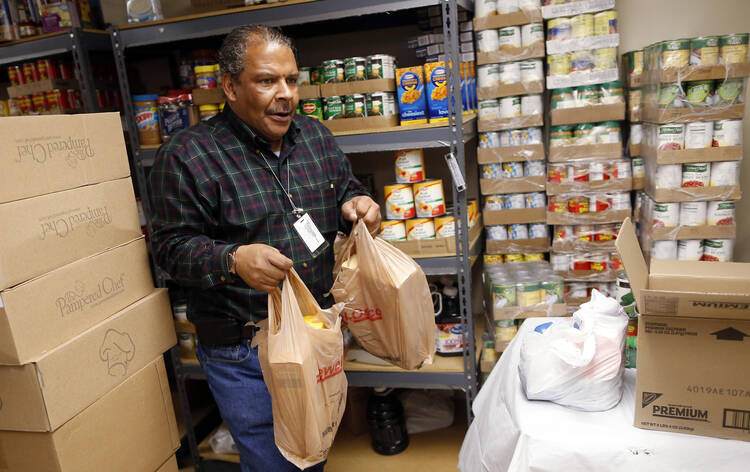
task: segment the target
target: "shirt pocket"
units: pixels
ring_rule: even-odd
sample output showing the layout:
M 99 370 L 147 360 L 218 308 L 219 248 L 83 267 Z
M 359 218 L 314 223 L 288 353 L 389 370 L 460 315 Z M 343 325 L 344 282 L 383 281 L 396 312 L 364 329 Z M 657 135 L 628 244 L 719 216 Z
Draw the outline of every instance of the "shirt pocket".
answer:
M 314 186 L 301 188 L 302 198 L 300 204 L 304 211 L 308 213 L 324 238 L 330 241 L 334 238 L 338 228 L 339 212 L 335 189 L 330 181 L 324 180 L 321 184 Z

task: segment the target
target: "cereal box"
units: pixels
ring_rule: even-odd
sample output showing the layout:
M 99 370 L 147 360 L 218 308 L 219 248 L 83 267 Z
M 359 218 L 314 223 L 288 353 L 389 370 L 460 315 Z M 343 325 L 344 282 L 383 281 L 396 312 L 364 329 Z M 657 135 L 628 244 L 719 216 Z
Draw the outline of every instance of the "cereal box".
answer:
M 426 102 L 424 94 L 424 79 L 422 66 L 416 66 L 396 69 L 396 80 L 399 103 L 400 119 L 401 125 L 418 124 L 422 124 L 427 123 L 426 106 Z
M 429 119 L 430 123 L 448 122 L 449 111 L 448 98 L 448 72 L 444 61 L 426 63 L 424 67 L 426 87 L 426 93 L 429 112 Z

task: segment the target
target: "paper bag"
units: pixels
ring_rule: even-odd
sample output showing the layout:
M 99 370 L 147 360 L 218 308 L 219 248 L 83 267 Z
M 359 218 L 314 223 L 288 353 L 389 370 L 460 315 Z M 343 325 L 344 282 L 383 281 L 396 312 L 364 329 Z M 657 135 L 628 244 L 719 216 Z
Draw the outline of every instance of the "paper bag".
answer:
M 259 358 L 264 380 L 271 395 L 275 442 L 284 457 L 302 470 L 326 459 L 345 409 L 347 389 L 347 381 L 343 369 L 343 342 L 340 313 L 343 303 L 326 310 L 321 309 L 296 272 L 292 269 L 284 280 L 282 290 L 277 289 L 268 296 L 268 320 L 267 329 L 262 329 L 255 337 L 259 350 Z M 303 316 L 316 315 L 323 324 L 322 328 L 306 323 Z
M 341 315 L 358 344 L 368 352 L 405 369 L 416 369 L 425 364 L 430 364 L 434 355 L 436 330 L 434 319 L 434 310 L 429 288 L 423 271 L 415 261 L 387 242 L 371 236 L 361 219 L 354 227 L 342 250 L 341 259 L 335 267 L 336 278 L 331 292 L 337 302 L 345 302 L 345 308 Z

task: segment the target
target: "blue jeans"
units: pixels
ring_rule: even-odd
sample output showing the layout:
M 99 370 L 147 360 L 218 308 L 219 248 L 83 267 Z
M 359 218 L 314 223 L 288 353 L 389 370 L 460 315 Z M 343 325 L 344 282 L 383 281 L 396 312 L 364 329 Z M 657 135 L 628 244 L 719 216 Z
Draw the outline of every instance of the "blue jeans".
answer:
M 242 472 L 296 472 L 300 470 L 282 456 L 274 442 L 273 420 L 270 394 L 264 382 L 256 348 L 251 348 L 248 339 L 237 345 L 213 347 L 197 344 L 196 353 L 205 374 L 210 389 L 219 408 L 220 413 L 237 445 L 240 455 Z M 310 472 L 323 472 L 325 462 L 304 470 Z

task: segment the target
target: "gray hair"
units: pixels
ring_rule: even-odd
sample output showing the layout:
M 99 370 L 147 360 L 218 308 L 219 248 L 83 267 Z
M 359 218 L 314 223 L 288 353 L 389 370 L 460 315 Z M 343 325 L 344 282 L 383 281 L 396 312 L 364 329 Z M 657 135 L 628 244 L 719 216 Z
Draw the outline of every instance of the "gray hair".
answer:
M 281 45 L 289 47 L 296 56 L 296 52 L 291 39 L 276 28 L 263 25 L 247 25 L 233 29 L 224 39 L 217 55 L 217 60 L 221 69 L 223 74 L 229 75 L 234 80 L 239 80 L 240 75 L 246 66 L 245 62 L 248 44 L 272 44 Z

